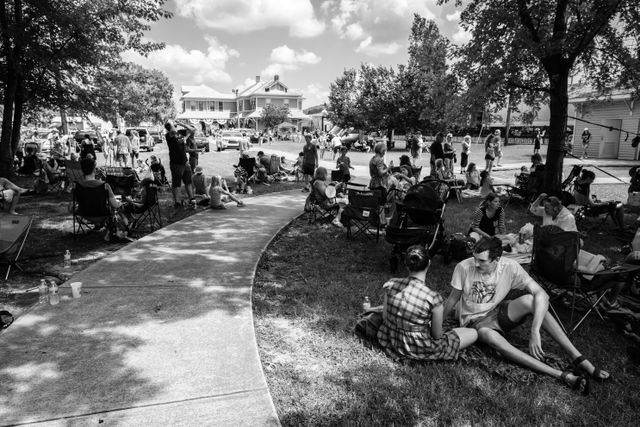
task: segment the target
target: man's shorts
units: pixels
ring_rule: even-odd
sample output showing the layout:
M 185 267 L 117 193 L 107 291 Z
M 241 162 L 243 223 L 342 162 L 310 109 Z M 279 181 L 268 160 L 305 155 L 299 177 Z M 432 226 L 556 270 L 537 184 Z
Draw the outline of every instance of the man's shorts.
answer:
M 511 300 L 504 300 L 497 306 L 483 317 L 471 321 L 468 326 L 476 329 L 487 328 L 495 330 L 501 334 L 508 332 L 520 325 L 526 320 L 527 316 L 525 316 L 517 322 L 510 320 L 508 316 L 508 306 Z
M 303 164 L 302 167 L 303 174 L 313 176 L 314 174 L 315 165 L 311 164 Z
M 172 188 L 177 188 L 181 187 L 182 183 L 188 185 L 192 183 L 192 175 L 191 168 L 186 164 L 170 164 L 170 169 L 172 177 Z
M 132 151 L 130 154 L 130 155 L 132 159 L 136 158 L 135 159 L 139 158 L 139 152 L 137 151 Z
M 116 161 L 120 161 L 127 162 L 128 158 L 128 154 L 118 153 L 116 156 Z

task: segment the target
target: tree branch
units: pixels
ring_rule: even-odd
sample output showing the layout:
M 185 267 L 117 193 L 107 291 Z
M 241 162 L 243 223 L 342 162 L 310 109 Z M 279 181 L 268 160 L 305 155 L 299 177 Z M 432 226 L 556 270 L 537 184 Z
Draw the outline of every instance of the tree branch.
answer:
M 528 30 L 532 40 L 537 44 L 540 44 L 541 40 L 537 30 L 527 7 L 527 0 L 518 0 L 518 13 L 521 22 L 524 27 Z
M 527 90 L 531 91 L 548 93 L 550 92 L 549 88 L 545 87 L 540 87 L 527 85 L 513 81 L 508 81 L 505 83 L 509 86 L 513 87 Z
M 591 16 L 593 17 L 593 21 L 587 25 L 585 22 L 584 29 L 585 29 L 582 36 L 575 46 L 569 52 L 569 59 L 572 64 L 578 56 L 584 51 L 597 35 L 601 33 L 602 29 L 609 21 L 614 12 L 617 10 L 622 2 L 622 0 L 610 0 L 608 9 L 605 14 L 604 11 L 592 10 Z

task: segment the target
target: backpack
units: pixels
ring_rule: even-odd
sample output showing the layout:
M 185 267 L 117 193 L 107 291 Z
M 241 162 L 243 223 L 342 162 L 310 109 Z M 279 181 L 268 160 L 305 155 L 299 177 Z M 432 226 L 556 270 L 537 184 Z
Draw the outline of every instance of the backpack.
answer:
M 379 346 L 379 343 L 377 339 L 377 333 L 383 321 L 382 306 L 375 307 L 361 314 L 354 327 L 354 332 L 356 336 L 362 340 L 365 345 L 370 348 Z
M 458 262 L 470 257 L 473 256 L 473 249 L 476 243 L 474 239 L 461 233 L 456 233 L 446 237 L 443 246 L 444 260 L 445 264 L 449 264 L 453 260 Z

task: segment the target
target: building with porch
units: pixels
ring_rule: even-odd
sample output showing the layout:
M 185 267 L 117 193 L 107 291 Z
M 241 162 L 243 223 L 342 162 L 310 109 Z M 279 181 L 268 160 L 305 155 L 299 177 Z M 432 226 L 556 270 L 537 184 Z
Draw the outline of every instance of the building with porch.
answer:
M 633 138 L 640 132 L 640 102 L 630 89 L 617 89 L 605 96 L 599 96 L 590 90 L 577 91 L 570 94 L 569 103 L 575 107 L 574 132 L 574 153 L 582 153 L 581 136 L 586 126 L 591 134 L 591 139 L 588 151 L 588 157 L 630 160 L 637 160 L 640 147 L 632 147 Z
M 264 131 L 265 126 L 261 117 L 263 109 L 267 104 L 289 107 L 289 118 L 286 120 L 296 126 L 299 131 L 304 121 L 310 120 L 310 117 L 303 113 L 302 106 L 304 98 L 302 92 L 289 89 L 276 74 L 272 80 L 262 81 L 260 76 L 256 76 L 255 82 L 241 90 L 236 90 L 229 94 L 221 93 L 205 85 L 195 86 L 181 86 L 181 112 L 177 115 L 177 120 L 188 121 L 192 124 L 199 124 L 202 128 L 235 127 L 246 127 Z

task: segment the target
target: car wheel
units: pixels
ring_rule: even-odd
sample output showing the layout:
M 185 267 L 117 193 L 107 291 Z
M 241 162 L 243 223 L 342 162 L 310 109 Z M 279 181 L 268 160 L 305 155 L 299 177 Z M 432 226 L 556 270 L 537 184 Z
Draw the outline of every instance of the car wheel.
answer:
M 217 151 L 220 152 L 221 150 L 221 148 L 219 147 L 217 147 Z

